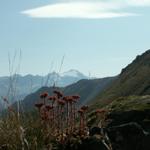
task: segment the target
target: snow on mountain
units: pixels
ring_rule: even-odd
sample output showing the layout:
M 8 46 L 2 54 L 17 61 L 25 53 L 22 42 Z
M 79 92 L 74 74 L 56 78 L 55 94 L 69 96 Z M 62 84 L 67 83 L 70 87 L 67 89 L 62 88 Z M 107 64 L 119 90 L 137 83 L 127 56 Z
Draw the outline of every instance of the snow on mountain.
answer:
M 55 84 L 58 86 L 63 87 L 67 86 L 76 82 L 80 80 L 81 79 L 87 79 L 87 77 L 78 71 L 73 69 L 71 70 L 70 70 L 61 74 L 54 72 L 49 73 L 48 75 L 42 76 L 38 75 L 34 75 L 30 74 L 22 76 L 23 75 L 16 74 L 12 76 L 13 80 L 13 83 L 11 83 L 16 90 L 17 88 L 17 91 L 21 96 L 18 97 L 21 98 L 32 92 L 36 91 L 38 89 L 43 86 L 52 86 Z M 4 76 L 6 77 L 0 77 L 0 96 L 4 96 L 7 95 L 8 89 L 9 91 L 10 81 L 10 77 L 8 76 Z
M 76 70 L 71 69 L 71 70 L 68 71 L 61 74 L 59 75 L 62 77 L 66 77 L 64 76 L 68 77 L 67 76 L 69 77 L 80 78 L 87 78 L 87 76 L 86 76 L 80 72 Z

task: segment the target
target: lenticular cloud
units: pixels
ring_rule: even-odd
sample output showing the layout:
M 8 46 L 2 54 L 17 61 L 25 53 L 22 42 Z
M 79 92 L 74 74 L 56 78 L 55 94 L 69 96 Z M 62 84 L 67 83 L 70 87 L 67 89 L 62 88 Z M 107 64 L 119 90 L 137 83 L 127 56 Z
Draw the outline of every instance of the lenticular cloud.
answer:
M 94 2 L 88 1 L 75 1 L 77 2 L 72 1 L 70 2 L 61 2 L 40 7 L 28 10 L 23 11 L 22 13 L 34 18 L 81 18 L 92 19 L 111 18 L 118 17 L 131 16 L 136 14 L 123 12 L 122 13 L 121 9 L 123 5 L 122 5 L 119 3 L 108 2 L 100 1 L 102 2 L 92 1 Z

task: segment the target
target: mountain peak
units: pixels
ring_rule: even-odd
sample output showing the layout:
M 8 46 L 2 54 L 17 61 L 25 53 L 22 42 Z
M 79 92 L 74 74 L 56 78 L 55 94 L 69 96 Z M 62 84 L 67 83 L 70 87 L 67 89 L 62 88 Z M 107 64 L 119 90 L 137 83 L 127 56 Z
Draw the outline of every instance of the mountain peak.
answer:
M 62 77 L 67 76 L 75 77 L 84 78 L 88 78 L 86 76 L 77 70 L 73 69 L 70 69 L 70 70 L 61 74 Z

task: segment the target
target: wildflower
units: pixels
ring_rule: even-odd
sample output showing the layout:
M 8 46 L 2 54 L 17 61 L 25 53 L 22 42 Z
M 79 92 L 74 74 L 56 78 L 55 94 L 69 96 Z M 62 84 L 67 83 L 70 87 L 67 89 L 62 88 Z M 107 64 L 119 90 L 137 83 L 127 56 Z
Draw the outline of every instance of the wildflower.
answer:
M 60 99 L 56 102 L 58 102 L 57 113 L 58 116 L 57 117 L 58 120 L 57 121 L 58 128 L 63 135 L 63 123 L 64 125 L 63 119 L 64 109 L 65 101 L 61 99 Z
M 68 128 L 69 124 L 69 96 L 66 96 L 61 99 L 64 100 L 66 103 L 66 123 Z
M 89 107 L 85 105 L 86 106 L 82 106 L 81 108 L 84 112 L 88 110 Z
M 73 102 L 73 97 L 72 96 L 68 96 L 68 102 L 71 103 Z
M 105 127 L 106 125 L 107 127 L 108 120 L 107 119 L 107 115 L 108 111 L 105 109 L 97 109 L 96 112 L 96 114 L 99 120 L 98 126 L 101 128 Z
M 67 117 L 68 121 L 67 119 L 68 124 L 67 122 L 68 126 L 70 126 L 71 133 L 74 126 L 74 118 L 73 105 L 74 105 L 73 101 L 73 97 L 72 96 L 68 96 L 67 101 L 67 107 L 68 111 L 67 109 L 68 112 Z
M 45 92 L 39 96 L 41 97 L 39 98 L 43 99 L 44 105 L 46 104 L 46 100 L 45 100 L 48 95 L 48 94 L 49 93 Z
M 53 110 L 53 106 L 49 105 L 47 105 L 44 107 L 48 110 L 46 111 L 50 111 L 52 108 Z
M 58 98 L 61 98 L 63 95 L 61 91 L 55 90 L 52 92 L 57 95 Z
M 56 96 L 50 96 L 49 95 L 48 100 L 52 100 L 55 101 L 57 99 Z
M 13 112 L 14 113 L 15 112 L 13 108 L 10 106 L 8 106 L 8 110 L 9 112 Z
M 57 99 L 57 97 L 55 96 L 50 96 L 49 95 L 48 100 L 52 101 L 53 105 L 54 103 Z
M 39 109 L 45 104 L 41 103 L 36 103 L 35 106 L 36 107 Z
M 62 98 L 63 100 L 67 102 L 68 100 L 68 96 L 66 96 Z
M 80 135 L 82 135 L 84 128 L 84 110 L 83 109 L 79 109 L 78 112 L 80 115 L 80 122 L 79 127 Z
M 38 109 L 40 113 L 41 107 L 45 104 L 42 103 L 37 103 L 36 102 L 35 107 L 39 108 Z
M 73 95 L 72 97 L 71 95 L 71 106 L 72 104 L 71 109 L 72 109 L 71 112 L 72 113 L 71 117 L 71 119 L 72 117 L 71 122 L 74 122 L 72 123 L 73 129 L 75 128 L 76 118 L 76 104 L 78 100 L 78 99 L 81 97 L 77 95 Z
M 50 96 L 49 95 L 48 100 L 52 101 L 52 107 L 53 107 L 55 102 L 57 99 L 57 97 L 55 96 Z
M 44 94 L 43 92 L 40 96 L 41 99 L 43 99 L 47 97 L 48 95 L 48 93 L 46 91 Z
M 85 112 L 81 109 L 79 109 L 78 112 L 79 114 L 83 114 Z
M 73 97 L 71 96 L 66 96 L 62 98 L 62 99 L 68 103 L 72 103 L 73 101 Z
M 63 105 L 61 106 L 65 105 L 65 101 L 63 100 L 58 100 L 58 104 Z
M 81 97 L 77 95 L 73 95 L 72 98 L 75 99 L 79 99 Z
M 49 100 L 53 100 L 53 96 L 49 96 L 48 99 Z
M 45 121 L 47 121 L 49 117 L 49 113 L 46 107 L 44 107 L 41 109 L 40 116 L 41 114 L 41 119 Z

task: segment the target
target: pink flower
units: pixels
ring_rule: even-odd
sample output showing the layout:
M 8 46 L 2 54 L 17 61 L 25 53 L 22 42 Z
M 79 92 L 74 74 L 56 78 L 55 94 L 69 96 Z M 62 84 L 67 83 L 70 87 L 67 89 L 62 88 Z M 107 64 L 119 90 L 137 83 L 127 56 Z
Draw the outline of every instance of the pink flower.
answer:
M 65 105 L 65 101 L 63 100 L 58 100 L 58 104 L 63 105 L 61 106 Z
M 41 94 L 40 97 L 41 99 L 42 97 L 42 99 L 47 97 L 49 95 L 47 94 L 49 93 L 45 92 Z
M 83 114 L 85 112 L 81 109 L 79 109 L 78 112 L 79 114 Z
M 58 98 L 55 96 L 50 96 L 49 95 L 48 100 L 53 100 L 54 101 Z
M 79 99 L 81 97 L 77 95 L 73 95 L 72 98 L 75 99 Z
M 62 97 L 63 95 L 61 91 L 55 90 L 52 92 L 57 95 L 58 98 Z
M 41 103 L 36 103 L 35 106 L 36 107 L 39 109 L 45 104 Z
M 86 106 L 82 106 L 81 108 L 83 111 L 87 111 L 89 107 L 85 105 Z
M 50 111 L 52 108 L 53 110 L 53 106 L 49 105 L 47 105 L 44 107 L 48 110 L 46 111 Z

